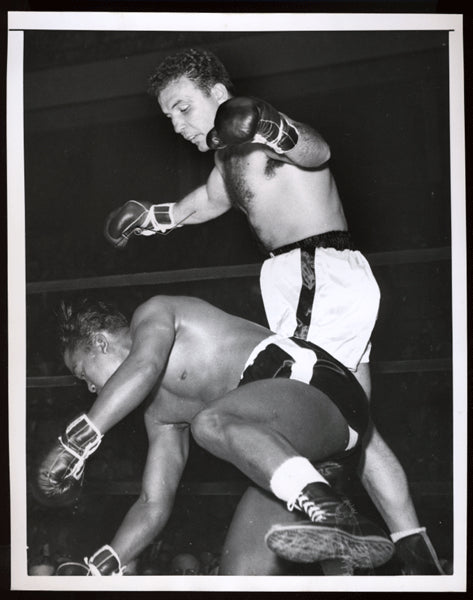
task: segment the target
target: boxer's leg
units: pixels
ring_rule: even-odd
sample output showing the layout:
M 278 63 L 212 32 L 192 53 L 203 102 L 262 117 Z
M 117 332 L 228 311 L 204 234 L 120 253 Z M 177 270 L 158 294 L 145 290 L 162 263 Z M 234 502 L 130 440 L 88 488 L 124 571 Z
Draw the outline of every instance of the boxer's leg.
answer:
M 301 513 L 289 512 L 283 503 L 267 492 L 255 487 L 249 487 L 239 502 L 228 531 L 222 552 L 219 570 L 219 575 L 280 575 L 289 574 L 291 565 L 287 562 L 281 559 L 265 545 L 265 535 L 272 525 L 277 522 L 290 524 L 302 519 Z
M 419 523 L 412 499 L 410 495 L 407 477 L 397 458 L 381 436 L 376 428 L 372 423 L 369 434 L 365 438 L 363 458 L 360 465 L 360 477 L 364 487 L 389 528 L 391 532 L 411 529 L 419 527 Z M 371 394 L 371 379 L 369 363 L 361 363 L 354 374 L 370 400 Z
M 369 433 L 364 440 L 364 450 L 360 467 L 360 478 L 364 487 L 387 525 L 396 543 L 396 552 L 401 564 L 403 573 L 408 574 L 426 575 L 435 574 L 440 575 L 444 573 L 436 553 L 425 531 L 420 525 L 413 501 L 410 492 L 406 474 L 398 459 L 382 437 L 376 427 L 372 425 Z M 354 374 L 360 384 L 363 388 L 369 400 L 371 399 L 371 379 L 369 363 L 361 363 Z
M 315 388 L 297 381 L 280 378 L 249 383 L 231 392 L 197 415 L 191 424 L 192 432 L 197 443 L 213 454 L 235 465 L 254 482 L 309 516 L 310 520 L 304 527 L 288 528 L 278 523 L 280 530 L 271 530 L 270 540 L 271 548 L 287 559 L 302 562 L 310 562 L 343 556 L 359 568 L 376 566 L 388 560 L 392 554 L 392 545 L 379 527 L 360 517 L 356 517 L 350 504 L 334 492 L 307 459 L 318 461 L 343 451 L 349 440 L 348 425 L 338 409 L 327 396 Z
M 301 455 L 312 461 L 318 461 L 343 451 L 348 444 L 349 430 L 346 421 L 334 403 L 321 391 L 302 382 L 281 378 L 256 381 L 242 386 L 210 404 L 194 418 L 191 424 L 192 433 L 197 443 L 213 454 L 235 465 L 258 485 L 268 490 L 272 473 L 288 458 Z

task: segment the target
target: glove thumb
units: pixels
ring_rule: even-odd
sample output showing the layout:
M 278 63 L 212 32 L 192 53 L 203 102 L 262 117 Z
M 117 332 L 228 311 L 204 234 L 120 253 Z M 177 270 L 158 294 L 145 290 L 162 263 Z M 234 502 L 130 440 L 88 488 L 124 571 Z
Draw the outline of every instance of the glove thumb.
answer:
M 207 134 L 206 141 L 207 145 L 211 150 L 215 150 L 222 149 L 226 147 L 226 145 L 219 137 L 216 129 L 214 128 Z

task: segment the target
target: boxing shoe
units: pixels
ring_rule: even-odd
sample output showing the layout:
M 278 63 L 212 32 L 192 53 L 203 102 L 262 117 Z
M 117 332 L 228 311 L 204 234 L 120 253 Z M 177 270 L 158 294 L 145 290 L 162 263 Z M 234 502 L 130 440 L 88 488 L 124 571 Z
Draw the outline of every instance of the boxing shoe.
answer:
M 288 506 L 289 510 L 295 508 L 306 513 L 310 520 L 297 523 L 274 525 L 265 536 L 266 545 L 281 558 L 294 562 L 305 563 L 319 562 L 329 559 L 340 559 L 354 568 L 365 569 L 374 568 L 387 562 L 394 554 L 394 545 L 381 528 L 361 515 L 356 515 L 355 511 L 348 499 L 335 493 L 327 484 L 318 482 L 307 485 L 294 502 Z
M 430 540 L 423 527 L 420 531 L 397 540 L 395 543 L 396 556 L 399 560 L 401 564 L 401 570 L 404 575 L 445 575 L 447 574 L 441 564 Z

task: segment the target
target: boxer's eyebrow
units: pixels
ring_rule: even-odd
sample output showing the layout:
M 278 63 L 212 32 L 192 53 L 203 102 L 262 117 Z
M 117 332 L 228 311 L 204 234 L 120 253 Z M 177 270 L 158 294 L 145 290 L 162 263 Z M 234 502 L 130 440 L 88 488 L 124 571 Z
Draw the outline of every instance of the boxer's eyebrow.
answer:
M 184 98 L 179 97 L 171 106 L 171 110 L 178 107 L 180 104 L 184 104 L 186 105 L 190 103 Z
M 169 107 L 169 111 L 163 111 L 164 115 L 169 118 L 171 118 L 171 111 L 179 104 L 180 100 L 177 100 L 176 102 Z

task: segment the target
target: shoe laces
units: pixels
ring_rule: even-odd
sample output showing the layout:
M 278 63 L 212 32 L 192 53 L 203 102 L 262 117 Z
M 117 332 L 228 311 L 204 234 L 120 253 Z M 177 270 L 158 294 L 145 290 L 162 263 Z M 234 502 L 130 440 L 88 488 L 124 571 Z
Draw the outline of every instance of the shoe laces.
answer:
M 288 510 L 292 512 L 296 508 L 306 513 L 313 522 L 320 522 L 326 520 L 326 511 L 312 499 L 305 494 L 300 494 L 296 499 L 287 503 Z

